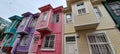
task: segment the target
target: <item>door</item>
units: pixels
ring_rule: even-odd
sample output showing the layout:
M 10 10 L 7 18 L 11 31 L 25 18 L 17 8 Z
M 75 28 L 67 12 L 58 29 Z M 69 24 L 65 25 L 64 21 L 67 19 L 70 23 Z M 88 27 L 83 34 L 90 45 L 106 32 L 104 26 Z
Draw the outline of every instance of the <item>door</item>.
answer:
M 76 37 L 74 36 L 69 36 L 71 37 L 66 37 L 66 54 L 78 54 L 77 46 L 76 41 Z

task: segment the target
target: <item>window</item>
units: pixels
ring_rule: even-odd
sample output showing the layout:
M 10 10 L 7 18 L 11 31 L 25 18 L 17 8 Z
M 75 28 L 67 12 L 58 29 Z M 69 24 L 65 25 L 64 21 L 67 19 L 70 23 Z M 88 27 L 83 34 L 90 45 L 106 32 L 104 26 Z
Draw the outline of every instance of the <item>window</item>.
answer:
M 46 20 L 47 12 L 44 12 L 42 16 L 42 17 L 41 21 L 45 21 Z
M 16 30 L 20 24 L 19 22 L 17 25 L 15 25 Z
M 22 38 L 20 45 L 21 46 L 26 46 L 28 42 L 29 37 L 27 36 L 29 35 L 24 35 Z
M 94 10 L 96 14 L 97 18 L 101 18 L 102 16 L 102 15 L 98 7 L 94 7 Z
M 34 18 L 34 20 L 32 24 L 33 27 L 36 25 L 38 18 Z
M 32 26 L 33 18 L 30 18 L 30 20 L 28 24 L 28 27 L 31 27 Z
M 91 53 L 94 54 L 114 54 L 110 45 L 110 43 L 107 38 L 105 33 L 103 32 L 99 33 L 89 33 L 87 37 L 88 39 L 88 43 L 91 50 Z
M 85 3 L 81 3 L 77 4 L 77 10 L 79 15 L 84 14 L 88 12 L 84 4 Z
M 66 37 L 66 42 L 75 42 L 75 36 L 70 36 L 72 37 Z
M 8 39 L 6 43 L 9 44 L 11 43 L 13 36 L 12 34 Z
M 37 19 L 38 18 L 31 18 L 30 23 L 29 21 L 28 27 L 34 27 L 36 25 Z
M 48 35 L 46 36 L 45 36 L 43 45 L 42 46 L 43 49 L 54 49 L 54 46 L 55 42 L 54 44 L 55 40 L 55 35 Z
M 71 23 L 72 22 L 72 18 L 71 13 L 67 13 L 69 14 L 66 14 L 66 23 Z
M 27 21 L 27 18 L 23 18 L 22 22 L 21 23 L 22 26 L 24 26 L 26 21 Z
M 55 23 L 58 23 L 59 21 L 59 14 L 55 14 Z
M 118 1 L 116 2 L 109 3 L 110 6 L 114 13 L 118 16 L 120 16 L 120 2 Z

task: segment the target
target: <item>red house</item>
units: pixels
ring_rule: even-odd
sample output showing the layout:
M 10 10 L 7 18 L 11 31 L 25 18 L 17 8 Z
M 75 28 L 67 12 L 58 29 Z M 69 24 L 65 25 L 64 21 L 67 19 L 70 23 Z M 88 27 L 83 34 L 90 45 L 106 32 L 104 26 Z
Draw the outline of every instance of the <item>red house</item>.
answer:
M 54 8 L 49 4 L 45 6 L 44 6 L 38 9 L 42 12 L 41 13 L 38 19 L 36 26 L 36 31 L 34 33 L 33 43 L 31 51 L 32 54 L 62 54 L 62 8 L 64 7 L 60 6 L 56 8 Z

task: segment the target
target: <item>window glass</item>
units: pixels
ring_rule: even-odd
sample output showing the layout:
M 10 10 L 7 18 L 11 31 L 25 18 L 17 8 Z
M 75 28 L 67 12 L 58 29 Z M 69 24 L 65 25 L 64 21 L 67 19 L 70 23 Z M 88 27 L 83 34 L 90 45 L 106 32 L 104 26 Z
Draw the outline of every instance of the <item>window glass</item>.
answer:
M 45 21 L 46 20 L 47 12 L 44 12 L 42 16 L 42 17 L 41 21 Z
M 22 38 L 20 45 L 21 46 L 26 46 L 28 42 L 29 37 L 27 36 L 29 35 L 24 35 Z
M 88 42 L 91 49 L 92 54 L 114 54 L 109 42 L 107 38 L 105 33 L 101 32 L 103 33 L 92 33 L 88 34 Z
M 66 42 L 76 41 L 75 40 L 75 36 L 71 36 L 73 37 L 66 37 Z
M 45 36 L 44 43 L 42 48 L 45 49 L 53 49 L 54 47 L 54 45 L 55 35 L 47 35 L 49 36 Z
M 101 12 L 98 7 L 94 7 L 94 12 L 95 10 L 96 16 L 97 18 L 101 18 L 102 16 Z
M 24 26 L 26 21 L 27 21 L 27 16 L 25 19 L 24 17 L 21 23 L 22 26 Z
M 55 23 L 59 22 L 59 14 L 56 14 L 55 17 L 56 21 L 55 19 Z
M 66 14 L 66 23 L 71 23 L 72 22 L 72 18 L 71 13 L 67 13 L 69 14 Z
M 8 39 L 6 43 L 9 44 L 11 43 L 13 36 L 12 34 Z
M 35 27 L 37 20 L 37 18 L 31 18 L 30 23 L 29 21 L 28 27 Z
M 88 12 L 86 8 L 85 7 L 84 3 L 80 3 L 78 4 L 77 5 L 77 10 L 79 15 L 84 14 Z

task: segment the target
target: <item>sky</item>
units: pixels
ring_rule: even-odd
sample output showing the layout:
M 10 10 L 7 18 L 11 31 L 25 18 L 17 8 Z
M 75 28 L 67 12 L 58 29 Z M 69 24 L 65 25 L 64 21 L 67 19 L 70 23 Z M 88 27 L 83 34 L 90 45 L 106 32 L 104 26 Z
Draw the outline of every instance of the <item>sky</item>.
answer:
M 9 21 L 11 20 L 8 20 L 8 18 L 14 15 L 15 15 L 21 16 L 22 13 L 29 12 L 34 13 L 41 12 L 37 9 L 45 5 L 50 4 L 51 4 L 53 8 L 63 5 L 61 6 L 66 7 L 66 0 L 0 0 L 0 17 L 1 17 Z

